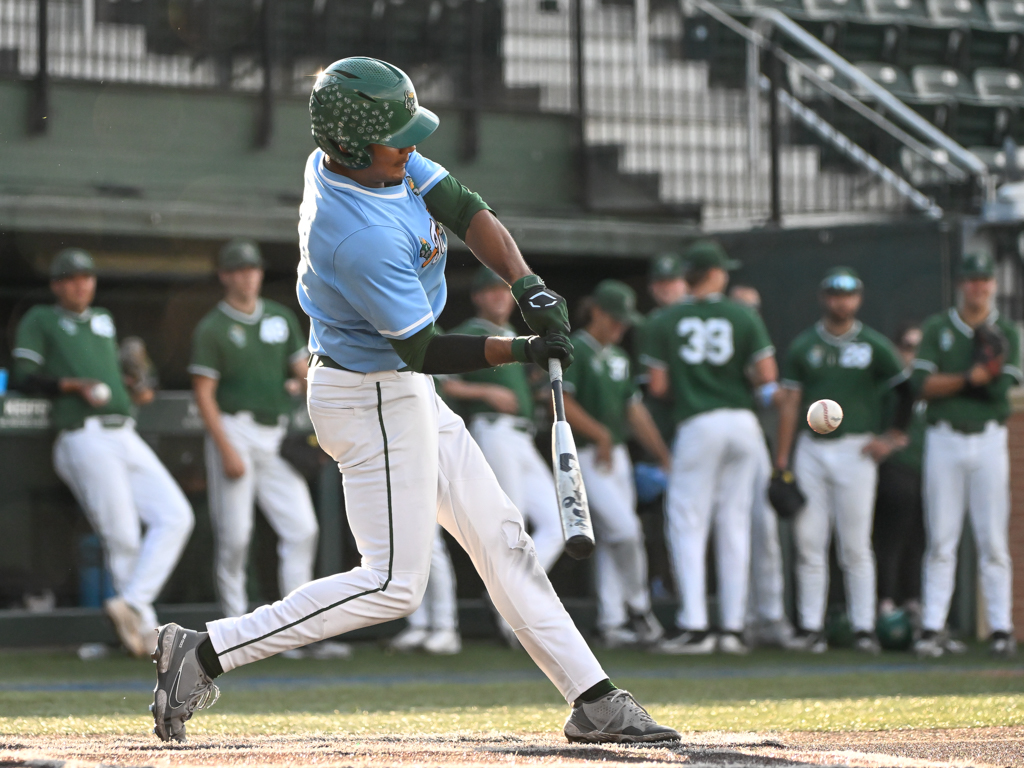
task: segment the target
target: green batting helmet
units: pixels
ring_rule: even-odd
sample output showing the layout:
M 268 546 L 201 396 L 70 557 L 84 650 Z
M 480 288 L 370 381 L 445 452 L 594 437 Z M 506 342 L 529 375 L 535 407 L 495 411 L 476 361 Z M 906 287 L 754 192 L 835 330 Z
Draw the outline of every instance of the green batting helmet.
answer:
M 910 618 L 906 611 L 898 609 L 880 617 L 877 622 L 876 630 L 880 645 L 884 648 L 890 650 L 908 650 L 913 642 L 913 629 Z
M 350 57 L 335 62 L 319 75 L 311 93 L 310 106 L 312 133 L 316 142 L 331 159 L 349 169 L 361 169 L 369 166 L 373 160 L 366 148 L 372 143 L 398 148 L 413 146 L 427 137 L 438 127 L 439 119 L 433 112 L 419 106 L 414 87 L 408 75 L 396 67 L 383 61 L 364 57 Z

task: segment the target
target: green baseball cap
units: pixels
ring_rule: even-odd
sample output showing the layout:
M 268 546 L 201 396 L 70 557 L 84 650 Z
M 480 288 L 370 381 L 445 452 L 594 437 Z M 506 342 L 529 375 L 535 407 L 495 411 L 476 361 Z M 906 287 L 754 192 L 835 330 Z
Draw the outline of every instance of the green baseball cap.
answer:
M 687 270 L 704 270 L 717 267 L 728 271 L 737 269 L 741 266 L 741 262 L 729 258 L 723 247 L 715 240 L 699 240 L 689 246 L 684 253 L 682 258 L 686 265 Z
M 621 281 L 608 279 L 600 282 L 591 295 L 594 304 L 620 322 L 631 324 L 636 324 L 642 321 L 643 317 L 636 309 L 636 295 L 634 290 Z
M 81 274 L 90 275 L 96 275 L 95 263 L 89 253 L 82 249 L 76 248 L 68 248 L 59 252 L 50 263 L 49 272 L 51 280 L 58 280 Z
M 499 285 L 507 287 L 503 280 L 494 272 L 489 268 L 485 266 L 481 266 L 474 275 L 470 287 L 470 293 L 472 294 L 494 286 Z
M 963 279 L 982 279 L 993 278 L 995 275 L 995 266 L 993 258 L 987 253 L 974 253 L 964 254 L 958 267 L 957 276 Z
M 652 258 L 650 262 L 649 275 L 649 282 L 654 282 L 678 278 L 682 277 L 684 272 L 682 261 L 678 255 L 674 253 L 662 253 Z
M 218 255 L 217 264 L 217 271 L 228 272 L 246 268 L 263 268 L 264 264 L 259 247 L 256 242 L 246 239 L 233 239 L 223 246 Z
M 863 289 L 863 283 L 859 276 L 853 269 L 846 267 L 836 267 L 828 271 L 820 283 L 820 290 L 826 293 L 860 293 Z

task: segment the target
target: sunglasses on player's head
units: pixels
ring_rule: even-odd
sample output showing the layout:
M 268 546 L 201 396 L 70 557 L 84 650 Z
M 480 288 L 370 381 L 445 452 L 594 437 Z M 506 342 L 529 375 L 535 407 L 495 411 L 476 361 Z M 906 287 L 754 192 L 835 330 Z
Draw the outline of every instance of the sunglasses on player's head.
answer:
M 850 293 L 859 292 L 862 288 L 862 284 L 859 279 L 851 275 L 836 275 L 826 278 L 822 283 L 821 289 L 828 293 Z

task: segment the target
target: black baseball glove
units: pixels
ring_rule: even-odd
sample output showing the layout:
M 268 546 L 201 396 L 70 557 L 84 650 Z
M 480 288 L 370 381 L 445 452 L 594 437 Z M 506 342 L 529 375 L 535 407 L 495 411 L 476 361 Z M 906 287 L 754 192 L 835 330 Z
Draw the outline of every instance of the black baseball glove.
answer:
M 806 497 L 798 486 L 792 472 L 788 470 L 780 470 L 776 469 L 773 472 L 768 491 L 769 500 L 780 519 L 790 519 L 796 516 L 804 507 L 806 503 Z
M 554 334 L 568 335 L 570 331 L 567 306 L 565 299 L 547 287 L 539 276 L 531 274 L 517 280 L 510 288 L 530 329 L 542 337 Z
M 1006 337 L 1000 328 L 994 324 L 983 324 L 974 329 L 972 365 L 980 365 L 984 367 L 992 378 L 999 376 L 1004 364 L 1009 345 Z

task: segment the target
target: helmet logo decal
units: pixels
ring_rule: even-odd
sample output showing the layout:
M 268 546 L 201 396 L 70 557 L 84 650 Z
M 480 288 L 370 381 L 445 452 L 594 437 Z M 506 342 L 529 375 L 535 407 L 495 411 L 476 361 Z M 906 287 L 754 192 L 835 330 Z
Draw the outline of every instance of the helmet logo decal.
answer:
M 415 92 L 411 90 L 405 92 L 404 106 L 412 116 L 416 113 L 418 106 Z

